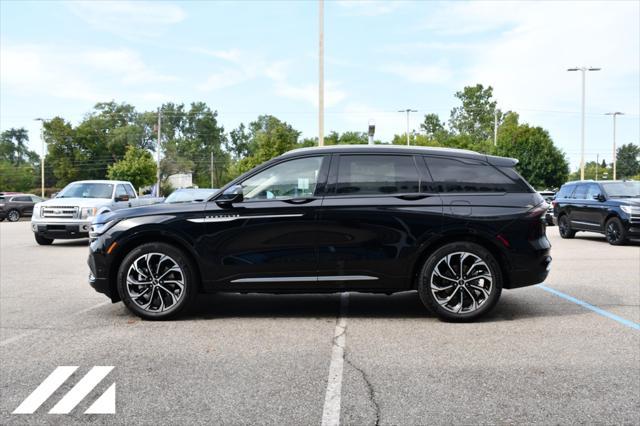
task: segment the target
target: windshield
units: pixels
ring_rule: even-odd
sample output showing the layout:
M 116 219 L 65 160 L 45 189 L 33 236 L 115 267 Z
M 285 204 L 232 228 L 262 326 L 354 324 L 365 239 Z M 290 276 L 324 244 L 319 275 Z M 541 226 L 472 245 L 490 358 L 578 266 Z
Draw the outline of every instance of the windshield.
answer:
M 633 198 L 640 197 L 640 181 L 631 181 L 627 182 L 617 182 L 601 183 L 605 191 L 607 196 L 613 198 Z
M 110 199 L 112 196 L 113 188 L 113 184 L 97 183 L 73 183 L 64 188 L 56 198 L 105 198 Z
M 180 203 L 198 201 L 205 201 L 213 195 L 216 191 L 215 189 L 201 189 L 197 190 L 176 190 L 166 198 L 165 203 Z

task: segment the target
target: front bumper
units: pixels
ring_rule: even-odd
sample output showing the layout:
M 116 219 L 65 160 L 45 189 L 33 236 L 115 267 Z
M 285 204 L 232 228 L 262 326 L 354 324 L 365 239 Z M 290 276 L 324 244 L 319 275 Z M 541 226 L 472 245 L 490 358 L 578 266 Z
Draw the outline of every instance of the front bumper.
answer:
M 37 235 L 52 239 L 69 239 L 88 238 L 91 226 L 91 219 L 85 220 L 63 221 L 33 220 L 31 222 L 32 231 Z
M 112 285 L 109 279 L 109 270 L 111 266 L 108 256 L 104 252 L 99 240 L 91 242 L 89 249 L 89 256 L 87 262 L 90 270 L 88 280 L 91 287 L 96 291 L 105 295 L 111 299 L 114 303 L 120 300 L 118 293 Z

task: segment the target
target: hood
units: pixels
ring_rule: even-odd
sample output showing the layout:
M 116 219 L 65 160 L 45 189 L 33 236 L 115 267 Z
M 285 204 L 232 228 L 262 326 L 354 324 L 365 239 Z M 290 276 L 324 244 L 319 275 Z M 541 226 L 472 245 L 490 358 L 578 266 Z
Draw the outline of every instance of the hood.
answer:
M 112 200 L 111 199 L 93 198 L 54 198 L 38 203 L 38 206 L 42 206 L 45 207 L 49 206 L 90 207 L 98 207 L 110 204 Z
M 640 207 L 640 198 L 622 198 L 610 197 L 610 201 L 611 200 L 618 202 L 622 205 L 628 205 Z
M 166 203 L 154 204 L 145 206 L 123 209 L 108 213 L 95 216 L 94 223 L 105 223 L 114 220 L 120 220 L 133 218 L 137 217 L 159 215 L 168 215 L 180 213 L 195 213 L 205 211 L 206 203 L 178 203 L 174 204 Z

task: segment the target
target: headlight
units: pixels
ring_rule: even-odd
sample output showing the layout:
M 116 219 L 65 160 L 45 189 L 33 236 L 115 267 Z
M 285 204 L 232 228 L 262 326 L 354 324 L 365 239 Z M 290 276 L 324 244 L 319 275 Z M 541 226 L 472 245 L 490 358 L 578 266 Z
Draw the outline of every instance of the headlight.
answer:
M 119 221 L 117 220 L 112 220 L 105 223 L 93 223 L 90 229 L 90 237 L 93 238 L 97 237 L 101 235 L 113 226 Z
M 84 219 L 86 218 L 95 216 L 97 212 L 97 208 L 93 207 L 89 207 L 87 208 L 81 208 L 81 218 Z
M 640 208 L 637 208 L 633 206 L 625 205 L 621 205 L 620 207 L 622 211 L 628 214 L 630 214 L 638 212 L 640 213 Z

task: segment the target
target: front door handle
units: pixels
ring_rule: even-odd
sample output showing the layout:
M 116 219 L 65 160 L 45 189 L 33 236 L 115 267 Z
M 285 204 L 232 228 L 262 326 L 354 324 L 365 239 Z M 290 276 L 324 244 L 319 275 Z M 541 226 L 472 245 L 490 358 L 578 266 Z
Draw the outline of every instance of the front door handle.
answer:
M 417 194 L 403 194 L 397 195 L 394 197 L 401 199 L 411 201 L 415 200 L 419 200 L 430 197 L 432 195 L 424 194 L 419 194 L 415 193 Z
M 315 198 L 309 197 L 310 198 L 302 197 L 297 197 L 299 198 L 294 198 L 283 200 L 285 202 L 291 204 L 296 204 L 296 205 L 309 203 L 315 200 Z

